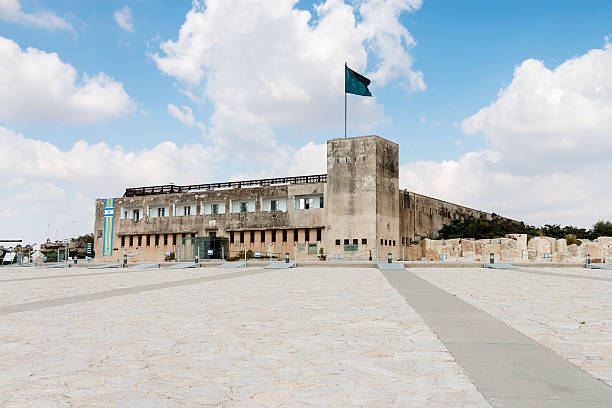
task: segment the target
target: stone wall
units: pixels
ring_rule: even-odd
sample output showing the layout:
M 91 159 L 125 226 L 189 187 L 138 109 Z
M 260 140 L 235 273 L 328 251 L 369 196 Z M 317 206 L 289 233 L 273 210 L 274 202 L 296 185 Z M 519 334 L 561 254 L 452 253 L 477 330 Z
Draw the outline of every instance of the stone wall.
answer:
M 419 242 L 424 238 L 436 238 L 435 234 L 445 225 L 456 219 L 460 219 L 473 218 L 478 219 L 482 218 L 492 220 L 493 214 L 489 213 L 412 192 L 402 190 L 399 195 L 400 205 L 400 233 L 402 244 L 410 244 L 415 242 Z
M 551 262 L 584 263 L 588 252 L 592 263 L 608 262 L 608 254 L 612 252 L 612 237 L 600 237 L 592 241 L 584 239 L 579 240 L 580 245 L 574 244 L 568 246 L 565 239 L 557 239 L 549 237 L 535 237 L 527 241 L 527 234 L 508 234 L 504 238 L 484 239 L 477 240 L 469 238 L 440 240 L 424 239 L 419 243 L 411 245 L 406 248 L 406 260 L 421 260 L 440 261 L 445 257 L 447 261 L 473 261 L 488 262 L 492 252 L 496 262 Z

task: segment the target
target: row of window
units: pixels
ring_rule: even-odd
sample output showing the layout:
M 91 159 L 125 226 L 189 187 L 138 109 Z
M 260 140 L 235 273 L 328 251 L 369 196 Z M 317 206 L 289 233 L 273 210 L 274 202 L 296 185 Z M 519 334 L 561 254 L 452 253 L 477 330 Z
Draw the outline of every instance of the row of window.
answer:
M 155 234 L 153 240 L 151 239 L 151 235 L 139 235 L 121 236 L 121 246 L 123 247 L 127 246 L 131 247 L 150 246 L 153 241 L 155 246 L 159 246 L 161 242 L 161 244 L 165 246 L 170 245 L 176 245 L 177 241 L 177 234 Z M 191 238 L 195 238 L 195 233 L 191 233 L 190 236 Z M 173 241 L 169 245 L 169 238 Z M 184 234 L 183 237 L 187 237 Z
M 380 239 L 380 245 L 391 246 L 396 246 L 396 241 L 394 240 Z
M 361 244 L 363 245 L 367 245 L 367 238 L 362 238 L 361 240 Z M 344 239 L 344 245 L 349 245 L 351 244 L 351 240 L 349 239 Z M 352 239 L 352 245 L 358 245 L 358 239 Z M 337 246 L 341 245 L 341 239 L 336 239 L 336 241 L 335 242 Z
M 396 241 L 394 240 L 380 239 L 380 245 L 396 246 Z M 352 241 L 352 245 L 358 245 L 358 239 L 344 239 L 344 245 L 351 245 L 351 241 Z M 361 239 L 361 244 L 363 245 L 367 245 L 367 241 L 366 237 Z M 337 246 L 341 245 L 341 239 L 336 239 L 335 243 Z
M 318 195 L 309 197 L 295 197 L 294 208 L 303 210 L 307 209 L 324 208 L 324 197 Z M 261 211 L 287 211 L 287 199 L 282 198 L 276 199 L 261 199 Z M 256 204 L 255 200 L 238 201 L 230 200 L 230 212 L 237 213 L 255 212 Z M 226 205 L 223 200 L 218 202 L 201 202 L 201 214 L 225 214 Z M 174 216 L 183 216 L 196 215 L 196 204 L 178 205 L 174 206 Z M 122 219 L 131 219 L 137 221 L 141 219 L 144 212 L 142 208 L 122 208 Z M 150 218 L 166 217 L 171 215 L 170 206 L 153 206 L 148 209 Z
M 281 230 L 271 230 L 271 243 L 276 243 L 280 231 L 280 238 L 281 242 L 288 242 L 290 234 L 288 229 Z M 255 243 L 256 236 L 259 235 L 259 243 L 266 243 L 266 231 L 262 230 L 257 233 L 257 231 L 249 231 L 249 243 Z M 230 242 L 244 244 L 245 242 L 245 231 L 233 232 L 235 231 L 230 231 Z M 310 229 L 304 229 L 304 242 L 311 242 Z M 322 240 L 322 228 L 316 228 L 316 241 L 318 242 Z M 294 229 L 292 234 L 293 242 L 298 242 L 298 229 Z

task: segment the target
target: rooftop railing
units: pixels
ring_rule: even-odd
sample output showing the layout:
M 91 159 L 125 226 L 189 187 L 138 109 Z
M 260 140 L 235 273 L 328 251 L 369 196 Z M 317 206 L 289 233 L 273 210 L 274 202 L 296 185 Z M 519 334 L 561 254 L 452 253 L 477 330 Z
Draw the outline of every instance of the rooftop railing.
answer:
M 318 183 L 327 181 L 327 174 L 321 174 L 317 175 L 299 176 L 239 181 L 235 181 L 215 183 L 187 185 L 181 186 L 172 184 L 155 186 L 138 187 L 128 188 L 125 190 L 124 197 L 132 197 L 163 194 L 180 193 L 191 191 L 209 191 L 219 189 L 237 188 L 257 186 L 264 186 L 290 184 Z

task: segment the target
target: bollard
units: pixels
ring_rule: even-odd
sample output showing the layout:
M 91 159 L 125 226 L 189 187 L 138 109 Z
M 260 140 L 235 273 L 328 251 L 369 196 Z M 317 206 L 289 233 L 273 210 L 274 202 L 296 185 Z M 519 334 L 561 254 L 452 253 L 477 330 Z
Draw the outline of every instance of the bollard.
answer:
M 197 264 L 199 263 L 199 258 L 196 256 L 194 260 L 194 263 Z
M 392 263 L 392 254 L 390 251 L 388 254 L 388 263 Z
M 128 258 L 127 254 L 124 254 L 123 257 L 123 263 L 122 267 L 125 268 L 127 267 Z
M 285 263 L 289 263 L 289 254 L 287 251 L 285 254 Z
M 586 265 L 589 265 L 590 263 L 590 255 L 588 252 L 586 255 Z
M 490 264 L 494 264 L 494 253 L 490 253 Z

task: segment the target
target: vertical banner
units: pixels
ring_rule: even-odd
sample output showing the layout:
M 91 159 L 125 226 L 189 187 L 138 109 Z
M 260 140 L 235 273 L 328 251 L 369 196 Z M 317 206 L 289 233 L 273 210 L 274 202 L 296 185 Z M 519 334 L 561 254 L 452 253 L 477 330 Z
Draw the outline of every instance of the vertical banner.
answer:
M 105 200 L 104 219 L 103 252 L 103 256 L 108 255 L 112 255 L 113 229 L 114 207 L 114 198 L 106 199 Z

